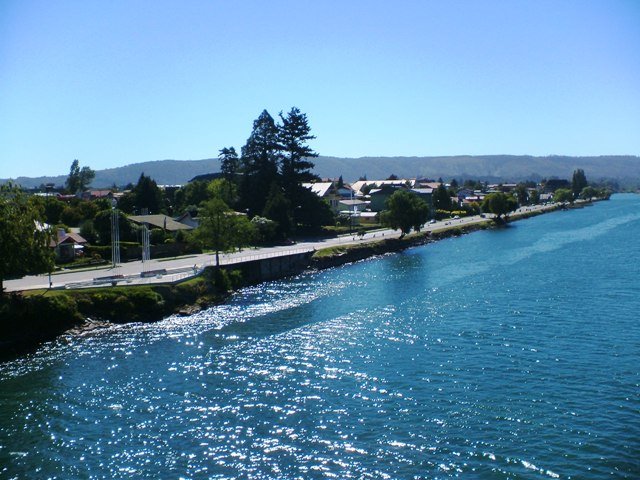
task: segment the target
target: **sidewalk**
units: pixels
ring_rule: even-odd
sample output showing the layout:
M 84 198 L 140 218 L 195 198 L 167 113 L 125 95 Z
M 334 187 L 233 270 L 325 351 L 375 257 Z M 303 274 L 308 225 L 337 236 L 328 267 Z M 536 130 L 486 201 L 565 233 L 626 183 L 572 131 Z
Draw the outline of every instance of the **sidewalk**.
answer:
M 215 254 L 207 253 L 167 259 L 152 259 L 146 262 L 136 261 L 126 263 L 113 267 L 54 273 L 51 277 L 47 274 L 4 281 L 6 292 L 49 288 L 50 277 L 53 289 L 93 287 L 111 285 L 141 285 L 155 283 L 173 283 L 198 275 L 204 268 L 215 264 Z M 352 234 L 325 239 L 307 240 L 293 245 L 259 248 L 230 253 L 220 254 L 220 265 L 232 265 L 260 259 L 303 253 L 333 246 L 355 244 L 373 240 L 380 240 L 388 238 L 397 238 L 401 235 L 398 230 L 383 229 L 369 232 L 362 237 Z M 488 218 L 473 216 L 459 219 L 449 219 L 422 226 L 422 231 L 436 231 L 456 226 L 461 226 L 485 222 Z M 512 213 L 525 213 L 531 211 L 549 210 L 554 206 L 536 206 L 519 209 Z

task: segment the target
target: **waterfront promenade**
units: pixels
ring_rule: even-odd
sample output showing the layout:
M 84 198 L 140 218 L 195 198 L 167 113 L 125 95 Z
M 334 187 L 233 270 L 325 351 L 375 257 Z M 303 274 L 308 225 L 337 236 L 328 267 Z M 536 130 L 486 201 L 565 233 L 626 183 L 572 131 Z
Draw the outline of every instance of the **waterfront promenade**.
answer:
M 181 281 L 199 274 L 204 267 L 215 265 L 215 253 L 204 253 L 166 259 L 152 259 L 146 262 L 134 261 L 120 264 L 116 267 L 107 266 L 78 270 L 60 271 L 50 275 L 46 274 L 4 281 L 5 288 L 7 292 L 49 288 L 51 282 L 51 288 L 78 288 L 110 285 L 115 282 L 119 285 L 137 285 L 155 283 L 169 283 Z M 398 238 L 400 234 L 399 230 L 379 229 L 360 237 L 354 234 L 322 239 L 299 240 L 296 244 L 289 245 L 246 249 L 237 252 L 220 254 L 220 265 L 231 265 L 259 259 L 304 253 L 335 246 L 354 244 L 389 238 Z M 422 231 L 435 232 L 455 226 L 465 226 L 484 222 L 488 219 L 478 216 L 471 216 L 458 219 L 447 219 L 423 226 Z M 529 212 L 554 209 L 556 205 L 538 205 L 517 209 L 512 215 Z

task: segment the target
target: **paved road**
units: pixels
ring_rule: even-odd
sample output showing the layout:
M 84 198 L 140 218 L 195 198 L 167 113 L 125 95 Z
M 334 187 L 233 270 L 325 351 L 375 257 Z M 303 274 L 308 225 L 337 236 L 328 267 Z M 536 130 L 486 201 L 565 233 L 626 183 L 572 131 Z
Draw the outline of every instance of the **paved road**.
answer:
M 178 281 L 196 274 L 204 267 L 214 265 L 216 255 L 207 253 L 167 259 L 153 259 L 147 262 L 135 261 L 122 264 L 115 268 L 105 266 L 88 270 L 62 271 L 51 275 L 52 288 L 60 288 L 76 286 L 88 286 L 92 284 L 109 284 L 113 281 L 109 277 L 115 277 L 119 284 L 142 284 Z M 245 262 L 251 260 L 307 252 L 332 246 L 361 243 L 375 239 L 399 237 L 399 230 L 381 229 L 367 233 L 361 238 L 355 235 L 347 235 L 326 239 L 301 240 L 293 245 L 248 249 L 242 251 L 220 255 L 220 263 L 224 265 Z M 16 291 L 32 289 L 43 289 L 49 287 L 49 275 L 28 276 L 20 279 L 6 280 L 4 284 L 6 291 Z M 459 219 L 445 220 L 423 226 L 423 231 L 438 231 L 454 226 L 460 226 L 483 222 L 486 218 L 472 216 Z M 536 206 L 519 209 L 515 213 L 529 211 L 550 209 L 550 206 Z

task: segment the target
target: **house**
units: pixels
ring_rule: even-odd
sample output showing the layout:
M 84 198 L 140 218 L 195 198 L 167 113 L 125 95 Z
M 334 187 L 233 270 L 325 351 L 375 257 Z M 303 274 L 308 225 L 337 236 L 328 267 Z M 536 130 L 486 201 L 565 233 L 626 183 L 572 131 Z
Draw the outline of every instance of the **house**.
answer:
M 434 190 L 438 188 L 442 183 L 440 182 L 424 181 L 420 181 L 417 183 L 420 188 L 430 188 Z
M 396 179 L 394 180 L 361 180 L 353 183 L 351 186 L 355 196 L 364 196 L 367 190 L 379 189 L 390 186 L 394 187 L 407 187 L 412 188 L 416 186 L 416 179 Z
M 432 202 L 434 188 L 420 188 L 413 188 L 409 191 L 415 194 L 424 201 L 428 204 L 430 211 L 433 207 L 433 200 Z
M 100 199 L 105 198 L 109 200 L 113 198 L 113 191 L 106 189 L 100 190 L 87 190 L 81 194 L 81 199 L 86 201 Z
M 56 236 L 50 240 L 50 247 L 54 249 L 57 262 L 68 262 L 73 261 L 76 257 L 81 255 L 85 245 L 89 242 L 80 235 L 72 232 L 67 232 L 63 229 L 58 229 Z
M 369 193 L 370 199 L 370 210 L 374 212 L 380 212 L 386 208 L 386 202 L 390 196 L 394 194 L 397 190 L 402 189 L 406 190 L 416 195 L 427 203 L 430 209 L 432 208 L 432 204 L 433 188 L 412 188 L 404 184 L 401 185 L 387 184 L 380 188 L 371 190 Z
M 361 199 L 350 199 L 346 200 L 341 200 L 339 203 L 338 210 L 340 213 L 345 212 L 360 212 L 364 211 L 369 203 Z
M 369 192 L 370 200 L 370 210 L 374 212 L 380 212 L 386 208 L 386 202 L 397 190 L 401 188 L 406 188 L 402 185 L 389 184 L 385 184 L 378 188 L 373 189 Z
M 126 217 L 132 222 L 138 224 L 147 224 L 152 227 L 156 227 L 171 232 L 175 232 L 181 230 L 190 230 L 195 228 L 184 223 L 181 223 L 166 215 L 162 214 L 154 214 L 152 215 L 133 215 Z
M 191 215 L 191 212 L 185 212 L 185 213 L 173 219 L 175 220 L 175 221 L 186 225 L 190 227 L 196 229 L 199 225 L 199 219 Z
M 303 183 L 302 186 L 310 190 L 328 203 L 334 213 L 340 211 L 340 201 L 346 199 L 353 197 L 353 193 L 350 188 L 345 186 L 339 187 L 336 181 L 330 180 L 332 181 L 327 181 L 308 183 Z
M 460 201 L 463 201 L 465 198 L 470 197 L 475 195 L 475 191 L 471 189 L 467 188 L 463 188 L 459 190 L 458 189 L 457 196 Z

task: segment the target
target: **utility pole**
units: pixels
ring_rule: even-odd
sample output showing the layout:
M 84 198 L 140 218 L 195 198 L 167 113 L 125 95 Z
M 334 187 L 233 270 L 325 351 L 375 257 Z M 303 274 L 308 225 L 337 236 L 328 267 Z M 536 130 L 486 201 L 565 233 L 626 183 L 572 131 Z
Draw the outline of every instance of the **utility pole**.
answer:
M 142 230 L 141 234 L 142 238 L 142 258 L 143 272 L 149 271 L 148 270 L 150 258 L 150 234 L 149 230 L 148 223 L 144 222 L 142 224 Z M 144 208 L 141 211 L 142 215 L 148 215 L 148 209 Z
M 117 203 L 115 199 L 112 200 L 111 221 L 111 232 L 112 254 L 112 267 L 115 268 L 121 263 L 120 256 L 120 249 L 119 222 L 119 218 L 118 211 L 116 207 Z

